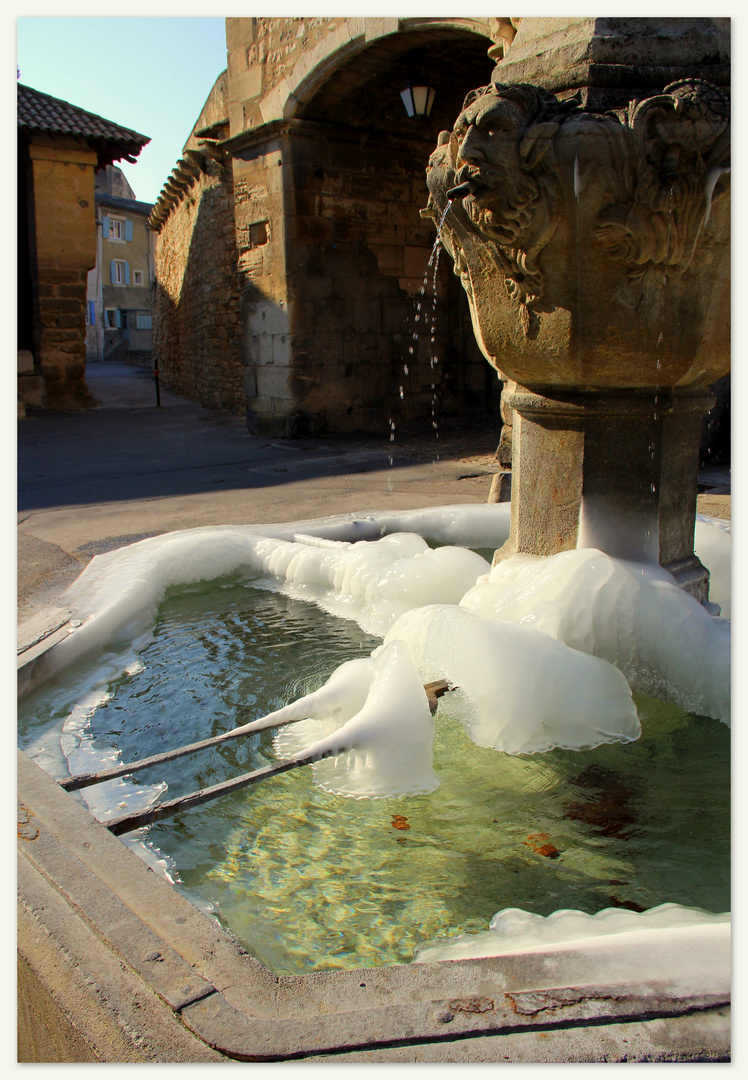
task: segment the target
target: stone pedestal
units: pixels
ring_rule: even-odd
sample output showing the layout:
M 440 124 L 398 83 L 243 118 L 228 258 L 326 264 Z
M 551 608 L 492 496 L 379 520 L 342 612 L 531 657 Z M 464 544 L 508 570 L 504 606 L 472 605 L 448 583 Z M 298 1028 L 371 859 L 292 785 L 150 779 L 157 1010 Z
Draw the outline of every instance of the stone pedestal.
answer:
M 706 394 L 628 394 L 597 396 L 578 394 L 550 397 L 517 388 L 505 393 L 505 403 L 515 411 L 512 481 L 512 512 L 510 536 L 494 558 L 497 562 L 520 552 L 547 555 L 577 547 L 596 547 L 615 557 L 642 560 L 658 560 L 697 599 L 707 598 L 708 574 L 693 553 L 693 523 L 696 511 L 699 435 L 702 415 L 713 402 Z

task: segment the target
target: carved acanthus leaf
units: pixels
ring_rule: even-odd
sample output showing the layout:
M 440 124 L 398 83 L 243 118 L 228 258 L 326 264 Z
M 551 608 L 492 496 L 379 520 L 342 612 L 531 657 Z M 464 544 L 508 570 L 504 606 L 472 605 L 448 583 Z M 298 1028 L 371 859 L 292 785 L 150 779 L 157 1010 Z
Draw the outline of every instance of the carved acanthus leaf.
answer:
M 659 280 L 674 272 L 682 272 L 688 267 L 711 212 L 712 201 L 721 191 L 719 180 L 729 169 L 729 95 L 723 90 L 701 80 L 685 80 L 669 85 L 662 93 L 631 104 L 622 121 L 630 163 L 628 188 L 624 200 L 606 208 L 599 216 L 595 233 L 597 241 L 613 256 L 629 265 L 631 280 L 643 279 L 650 270 Z

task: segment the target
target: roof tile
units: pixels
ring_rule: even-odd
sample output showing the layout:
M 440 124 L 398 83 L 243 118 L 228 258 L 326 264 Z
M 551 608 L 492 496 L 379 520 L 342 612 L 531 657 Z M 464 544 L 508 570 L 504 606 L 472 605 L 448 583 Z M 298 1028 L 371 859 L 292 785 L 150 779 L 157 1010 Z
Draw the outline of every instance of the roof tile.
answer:
M 18 83 L 18 128 L 60 134 L 70 134 L 97 141 L 117 144 L 136 154 L 151 140 L 147 137 L 62 100 Z

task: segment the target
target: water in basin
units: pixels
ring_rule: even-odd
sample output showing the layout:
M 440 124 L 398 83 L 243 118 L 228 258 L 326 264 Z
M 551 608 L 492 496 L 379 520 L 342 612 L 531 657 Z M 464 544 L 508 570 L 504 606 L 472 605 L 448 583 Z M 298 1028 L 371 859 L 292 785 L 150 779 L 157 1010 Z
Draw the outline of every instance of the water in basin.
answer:
M 636 741 L 583 750 L 512 756 L 474 745 L 462 721 L 460 691 L 442 697 L 437 714 L 434 765 L 441 786 L 429 795 L 382 799 L 347 799 L 324 791 L 305 767 L 149 827 L 145 851 L 137 838 L 127 840 L 150 857 L 164 857 L 172 877 L 198 902 L 209 906 L 256 957 L 277 973 L 410 962 L 418 948 L 437 939 L 484 930 L 495 911 L 515 907 L 544 916 L 568 907 L 593 913 L 610 906 L 642 911 L 668 901 L 721 913 L 729 909 L 729 730 L 724 724 L 652 698 L 636 697 L 643 735 Z M 70 708 L 70 685 L 94 686 L 102 658 L 71 670 L 20 704 L 20 745 L 60 777 L 74 761 L 106 761 L 115 746 L 127 761 L 224 731 L 278 707 L 319 686 L 342 660 L 367 656 L 381 641 L 348 622 L 237 575 L 169 589 L 148 644 L 106 688 L 80 694 L 77 710 Z M 165 783 L 170 798 L 275 761 L 271 732 L 263 732 L 106 786 L 89 797 L 117 807 L 130 798 L 153 799 Z

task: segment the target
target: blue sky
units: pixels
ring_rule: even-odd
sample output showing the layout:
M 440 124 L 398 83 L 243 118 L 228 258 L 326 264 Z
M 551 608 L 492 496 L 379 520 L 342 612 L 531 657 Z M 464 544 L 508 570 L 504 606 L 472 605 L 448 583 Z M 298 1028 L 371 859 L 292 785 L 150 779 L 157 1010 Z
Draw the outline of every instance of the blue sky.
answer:
M 17 61 L 21 82 L 151 137 L 135 165 L 118 162 L 139 200 L 153 203 L 174 166 L 216 78 L 226 67 L 225 18 L 200 17 L 157 17 L 19 16 L 17 20 Z

